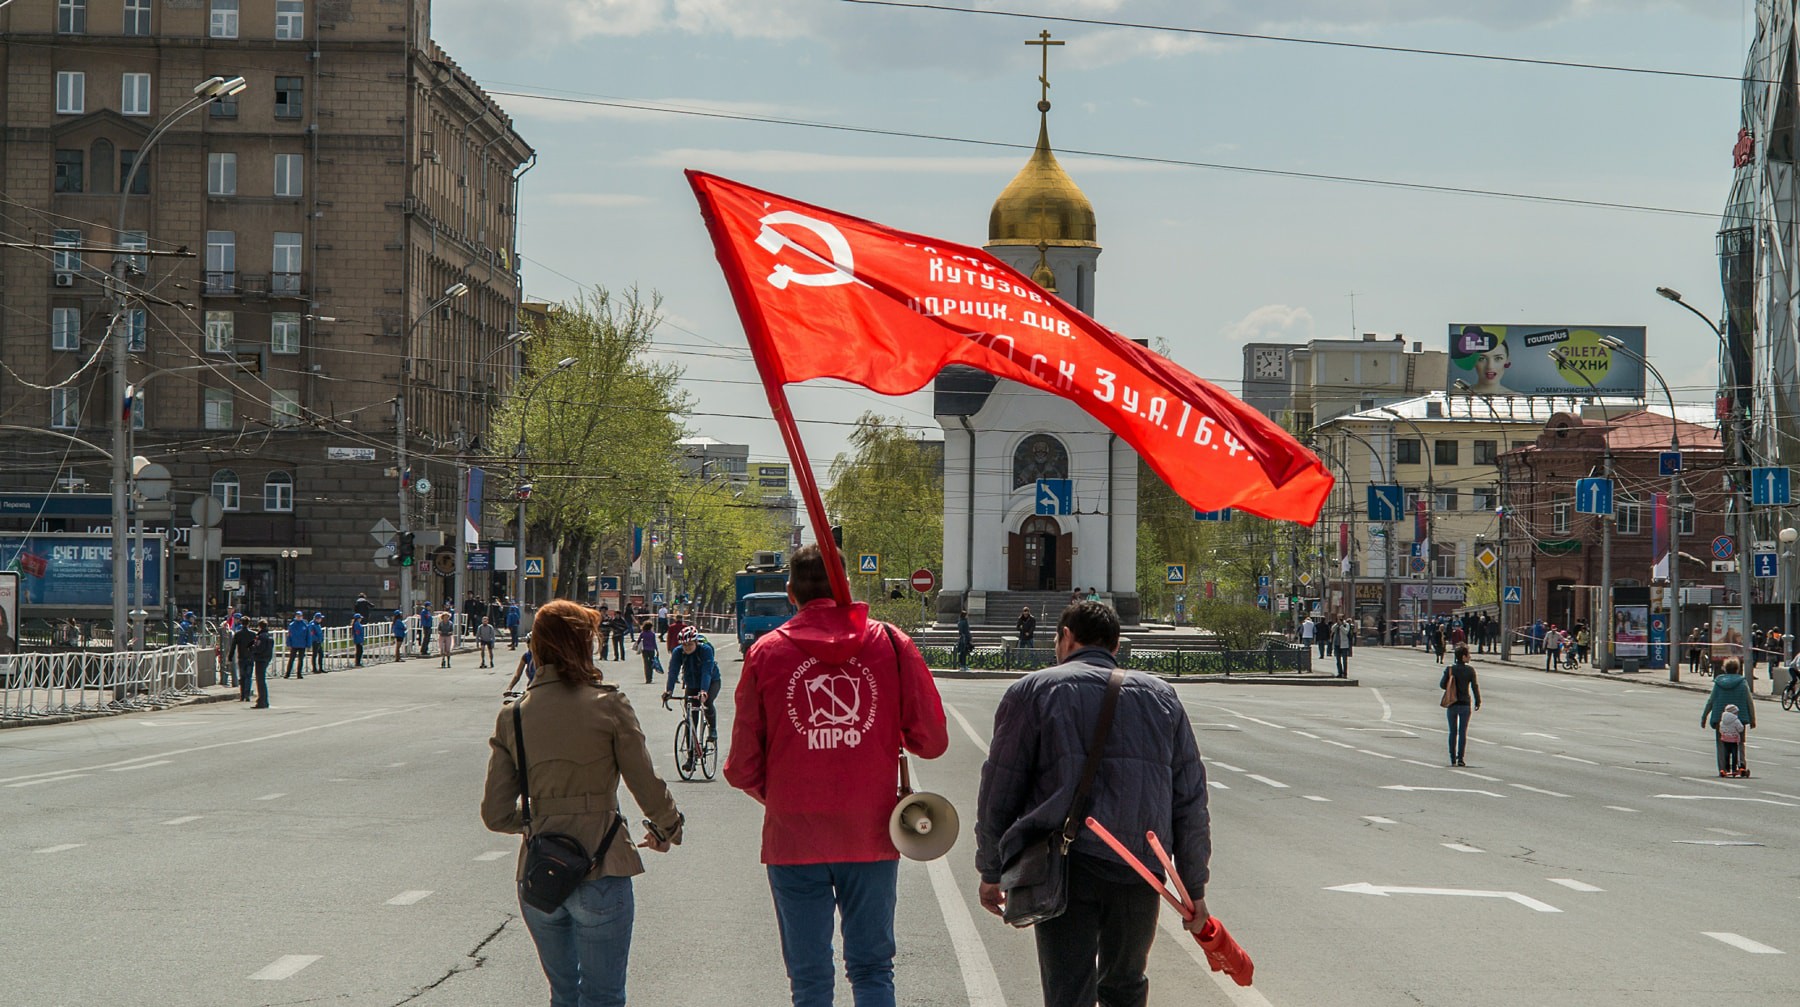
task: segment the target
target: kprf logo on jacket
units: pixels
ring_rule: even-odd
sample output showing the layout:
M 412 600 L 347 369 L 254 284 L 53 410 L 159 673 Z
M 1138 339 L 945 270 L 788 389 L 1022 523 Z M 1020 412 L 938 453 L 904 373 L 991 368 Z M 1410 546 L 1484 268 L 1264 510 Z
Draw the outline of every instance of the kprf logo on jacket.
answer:
M 823 750 L 859 746 L 873 724 L 879 699 L 876 681 L 872 671 L 855 658 L 840 666 L 822 666 L 818 658 L 809 658 L 794 669 L 789 678 L 785 692 L 789 723 L 806 741 L 808 749 Z

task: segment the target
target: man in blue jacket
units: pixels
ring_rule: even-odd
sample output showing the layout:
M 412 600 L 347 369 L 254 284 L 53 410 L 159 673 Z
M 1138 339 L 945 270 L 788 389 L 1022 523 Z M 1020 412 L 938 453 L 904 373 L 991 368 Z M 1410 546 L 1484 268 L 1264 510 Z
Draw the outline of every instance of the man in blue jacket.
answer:
M 997 709 L 989 754 L 982 770 L 975 831 L 980 904 L 1001 916 L 1007 896 L 1000 886 L 1003 870 L 1026 848 L 1062 827 L 1071 807 L 1116 661 L 1120 628 L 1115 612 L 1102 603 L 1084 600 L 1069 604 L 1060 617 L 1054 648 L 1061 664 L 1029 674 L 1008 688 Z M 1205 773 L 1184 707 L 1169 683 L 1140 672 L 1125 672 L 1094 784 L 1076 821 L 1092 815 L 1158 875 L 1163 873 L 1144 836 L 1154 831 L 1173 859 L 1198 912 L 1186 928 L 1197 933 L 1209 919 L 1204 899 L 1211 849 Z M 1060 916 L 1035 924 L 1035 934 L 1045 1004 L 1049 1007 L 1102 1004 L 1112 1007 L 1142 1007 L 1148 999 L 1147 960 L 1156 929 L 1160 898 L 1099 837 L 1082 827 L 1069 850 L 1068 906 Z
M 505 611 L 505 623 L 510 635 L 510 641 L 509 650 L 517 650 L 522 620 L 522 613 L 518 598 L 510 599 Z
M 396 663 L 405 661 L 404 652 L 408 631 L 408 627 L 404 613 L 399 609 L 395 609 L 393 613 L 392 631 L 395 650 L 394 659 Z
M 364 648 L 366 636 L 364 617 L 361 611 L 357 611 L 352 617 L 350 633 L 354 650 L 353 667 L 363 667 Z
M 710 741 L 717 739 L 715 701 L 723 684 L 713 645 L 701 639 L 696 628 L 689 626 L 681 631 L 678 645 L 671 654 L 665 691 L 662 697 L 665 702 L 671 698 L 676 681 L 681 681 L 687 695 L 701 695 L 704 699 L 705 717 Z
M 297 673 L 300 680 L 305 677 L 307 652 L 310 644 L 311 625 L 305 618 L 302 610 L 296 610 L 287 628 L 285 642 L 287 658 L 283 675 L 284 680 Z
M 324 612 L 315 612 L 310 629 L 309 643 L 312 655 L 313 669 L 314 673 L 323 673 L 324 642 L 325 636 Z

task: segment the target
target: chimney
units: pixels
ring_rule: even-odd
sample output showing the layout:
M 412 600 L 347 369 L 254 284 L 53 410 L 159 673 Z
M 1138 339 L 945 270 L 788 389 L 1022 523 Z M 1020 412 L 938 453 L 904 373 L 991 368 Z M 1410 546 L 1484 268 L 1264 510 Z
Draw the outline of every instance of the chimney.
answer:
M 1361 339 L 1365 342 L 1375 342 L 1378 337 L 1376 333 L 1363 333 Z

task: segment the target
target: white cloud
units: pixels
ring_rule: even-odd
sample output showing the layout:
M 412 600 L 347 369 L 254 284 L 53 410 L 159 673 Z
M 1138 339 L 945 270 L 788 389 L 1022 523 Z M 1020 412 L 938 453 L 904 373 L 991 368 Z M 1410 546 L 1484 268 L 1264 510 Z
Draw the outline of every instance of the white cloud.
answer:
M 823 154 L 798 150 L 734 150 L 714 148 L 673 148 L 639 158 L 639 163 L 655 167 L 698 168 L 720 172 L 967 174 L 1004 178 L 1019 170 L 1026 152 L 974 157 L 943 156 L 933 157 Z M 1082 157 L 1058 158 L 1073 175 L 1156 172 L 1180 170 L 1178 166 Z
M 624 193 L 551 193 L 541 198 L 553 205 L 598 208 L 610 208 L 645 205 L 654 202 L 652 198 L 644 195 Z
M 1284 304 L 1269 304 L 1254 309 L 1237 322 L 1227 327 L 1222 333 L 1225 339 L 1238 344 L 1254 342 L 1304 342 L 1314 337 L 1314 319 L 1308 309 Z

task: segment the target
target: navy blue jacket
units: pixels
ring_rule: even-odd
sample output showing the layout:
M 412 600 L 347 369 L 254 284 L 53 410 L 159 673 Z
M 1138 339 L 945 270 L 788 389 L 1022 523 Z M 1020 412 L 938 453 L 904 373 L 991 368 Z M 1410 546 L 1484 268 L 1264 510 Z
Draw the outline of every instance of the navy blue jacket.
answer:
M 1100 647 L 1084 647 L 1063 664 L 1031 673 L 1010 686 L 1001 699 L 978 793 L 976 866 L 984 882 L 999 883 L 1003 868 L 1029 843 L 1061 827 L 1077 788 L 1115 657 Z M 1141 672 L 1127 672 L 1099 770 L 1090 794 L 1089 812 L 1159 877 L 1164 873 L 1145 840 L 1145 831 L 1154 831 L 1174 860 L 1192 897 L 1203 897 L 1211 851 L 1207 784 L 1194 733 L 1173 686 Z M 1129 878 L 1122 860 L 1084 825 L 1071 852 L 1101 861 L 1104 873 Z
M 667 681 L 665 692 L 673 694 L 675 684 L 679 681 L 687 692 L 694 693 L 705 691 L 715 698 L 720 695 L 722 680 L 720 670 L 716 662 L 714 649 L 710 643 L 701 640 L 690 655 L 680 645 L 674 649 L 669 660 Z

